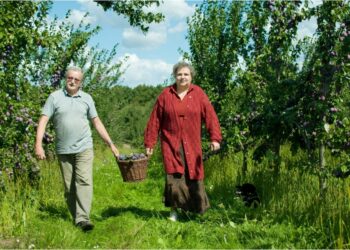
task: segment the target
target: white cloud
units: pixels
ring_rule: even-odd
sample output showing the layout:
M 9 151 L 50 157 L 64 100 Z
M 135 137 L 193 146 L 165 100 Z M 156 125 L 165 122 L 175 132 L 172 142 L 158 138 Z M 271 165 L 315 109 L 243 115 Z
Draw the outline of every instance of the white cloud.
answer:
M 156 12 L 160 12 L 165 16 L 166 20 L 180 20 L 190 16 L 193 15 L 194 11 L 195 11 L 195 7 L 190 5 L 184 0 L 164 0 L 160 5 L 159 7 L 155 6 L 145 7 L 144 9 L 145 11 Z
M 143 59 L 139 57 L 135 54 L 126 54 L 119 59 L 122 60 L 127 56 L 128 58 L 127 62 L 122 65 L 122 70 L 126 70 L 123 76 L 123 84 L 132 87 L 142 84 L 155 86 L 163 83 L 169 79 L 171 75 L 172 69 L 172 65 L 165 62 L 165 61 L 158 59 Z
M 127 48 L 135 48 L 152 49 L 157 47 L 165 43 L 167 38 L 166 29 L 165 25 L 163 24 L 157 24 L 155 25 L 151 25 L 149 31 L 145 34 L 143 33 L 139 30 L 134 28 L 130 28 L 124 29 L 123 33 L 122 34 L 122 45 Z
M 186 30 L 187 28 L 187 23 L 185 22 L 181 22 L 177 23 L 174 27 L 168 29 L 168 32 L 171 33 L 180 33 Z
M 311 0 L 310 2 L 309 0 L 308 6 L 311 7 L 315 7 L 322 4 L 322 0 Z
M 308 20 L 302 21 L 303 22 L 299 23 L 298 28 L 297 38 L 300 39 L 302 39 L 307 36 L 311 37 L 314 35 L 317 28 L 317 22 L 316 17 L 313 17 Z
M 93 25 L 97 25 L 104 27 L 116 28 L 121 30 L 122 38 L 122 46 L 128 49 L 133 48 L 148 49 L 154 49 L 167 42 L 167 38 L 168 34 L 179 33 L 186 31 L 187 26 L 185 19 L 193 14 L 196 6 L 188 4 L 185 0 L 166 0 L 157 7 L 156 5 L 143 9 L 146 11 L 159 12 L 165 15 L 165 20 L 158 24 L 151 24 L 149 30 L 145 35 L 139 28 L 131 27 L 130 26 L 127 19 L 123 15 L 118 15 L 114 12 L 110 10 L 105 12 L 101 6 L 97 5 L 97 3 L 91 0 L 78 0 L 81 6 L 80 10 L 74 10 L 74 19 L 74 23 L 79 23 L 85 12 L 89 12 L 89 16 L 86 21 Z M 115 31 L 115 35 L 118 36 L 118 35 L 119 31 Z
M 114 28 L 125 28 L 130 26 L 127 19 L 123 16 L 122 15 L 118 15 L 114 12 L 110 10 L 108 11 L 104 11 L 102 7 L 103 6 L 100 6 L 95 2 L 88 0 L 78 0 L 78 1 L 81 5 L 83 10 L 90 13 L 89 14 L 90 16 L 94 18 L 95 22 L 93 24 L 102 26 L 102 27 L 106 24 Z
M 168 33 L 179 33 L 185 31 L 187 27 L 187 23 L 183 20 L 194 13 L 195 7 L 188 5 L 185 0 L 166 0 L 158 7 L 153 6 L 151 7 L 145 8 L 146 11 L 159 12 L 163 13 L 165 16 L 165 20 L 158 24 L 151 24 L 149 30 L 146 34 L 142 33 L 139 29 L 135 28 L 127 28 L 123 30 L 122 37 L 122 45 L 127 48 L 135 48 L 150 49 L 154 49 L 163 44 L 167 42 L 167 37 Z M 169 26 L 174 25 L 171 27 Z
M 85 16 L 86 14 L 87 13 L 79 10 L 73 10 L 72 9 L 71 14 L 68 19 L 68 20 L 76 26 L 78 26 L 82 20 L 83 22 L 83 24 L 93 24 L 95 23 L 97 19 L 95 16 L 91 16 L 89 15 Z
M 126 28 L 130 26 L 127 19 L 123 15 L 118 15 L 114 12 L 110 10 L 105 12 L 102 7 L 95 2 L 90 0 L 78 0 L 82 7 L 82 9 L 90 14 L 94 21 L 94 24 L 107 24 L 113 27 Z M 156 13 L 160 12 L 165 15 L 165 22 L 172 20 L 183 20 L 193 14 L 195 10 L 195 6 L 191 6 L 184 0 L 164 0 L 159 7 L 155 6 L 156 5 L 143 9 Z
M 194 14 L 195 8 L 194 6 L 190 6 L 185 0 L 164 0 L 164 3 L 160 5 L 159 10 L 161 12 L 166 16 L 166 18 L 178 20 L 184 19 Z

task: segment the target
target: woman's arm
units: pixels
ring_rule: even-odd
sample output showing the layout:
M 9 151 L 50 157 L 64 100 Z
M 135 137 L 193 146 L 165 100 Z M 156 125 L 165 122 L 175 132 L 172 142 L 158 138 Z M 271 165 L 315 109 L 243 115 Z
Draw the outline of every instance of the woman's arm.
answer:
M 155 145 L 157 141 L 159 133 L 162 116 L 162 109 L 158 98 L 157 102 L 154 106 L 147 124 L 144 134 L 144 144 L 146 151 L 146 155 L 151 155 L 153 152 L 153 148 Z

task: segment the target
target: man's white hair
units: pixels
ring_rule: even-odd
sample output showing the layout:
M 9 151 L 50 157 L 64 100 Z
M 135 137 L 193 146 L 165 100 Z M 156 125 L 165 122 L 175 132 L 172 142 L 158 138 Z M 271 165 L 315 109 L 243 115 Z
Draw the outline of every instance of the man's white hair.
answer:
M 65 75 L 67 77 L 68 70 L 69 71 L 74 71 L 79 72 L 83 75 L 81 76 L 84 76 L 84 72 L 83 71 L 80 67 L 76 66 L 70 66 L 68 67 L 67 67 Z

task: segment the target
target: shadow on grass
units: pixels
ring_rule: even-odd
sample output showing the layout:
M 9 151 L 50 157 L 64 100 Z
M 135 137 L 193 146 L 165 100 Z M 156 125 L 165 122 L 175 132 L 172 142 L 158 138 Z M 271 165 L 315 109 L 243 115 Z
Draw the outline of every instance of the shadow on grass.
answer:
M 52 217 L 57 218 L 61 218 L 65 220 L 70 220 L 70 216 L 68 212 L 68 208 L 65 206 L 58 206 L 55 204 L 41 204 L 39 208 L 39 211 L 44 212 L 40 215 L 42 219 L 43 218 Z
M 116 217 L 126 213 L 131 213 L 139 217 L 147 219 L 147 218 L 156 217 L 162 218 L 167 216 L 169 214 L 165 211 L 159 211 L 143 209 L 138 207 L 130 206 L 128 207 L 109 207 L 102 211 L 101 215 L 102 219 L 103 220 L 107 219 L 110 217 Z
M 130 206 L 128 207 L 109 207 L 102 211 L 101 216 L 101 220 L 105 220 L 111 217 L 116 217 L 126 213 L 131 213 L 143 219 L 157 218 L 161 220 L 163 220 L 167 219 L 169 215 L 169 211 L 160 211 L 143 209 L 138 207 Z M 188 221 L 197 219 L 198 215 L 192 213 L 184 212 L 179 212 L 178 217 L 178 221 L 181 222 L 186 222 Z

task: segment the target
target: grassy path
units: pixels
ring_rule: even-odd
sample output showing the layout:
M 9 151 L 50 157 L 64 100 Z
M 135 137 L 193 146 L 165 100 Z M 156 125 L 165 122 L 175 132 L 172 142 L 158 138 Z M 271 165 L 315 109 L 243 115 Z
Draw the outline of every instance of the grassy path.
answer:
M 168 211 L 162 204 L 163 178 L 163 172 L 161 164 L 154 161 L 150 162 L 148 176 L 145 181 L 136 183 L 124 183 L 117 166 L 109 151 L 98 150 L 96 154 L 94 172 L 94 197 L 91 218 L 95 225 L 95 229 L 88 233 L 83 233 L 73 225 L 63 198 L 63 190 L 60 173 L 57 164 L 45 162 L 42 165 L 42 180 L 39 190 L 29 192 L 35 192 L 30 207 L 14 213 L 21 221 L 21 225 L 17 225 L 12 243 L 4 244 L 8 237 L 0 237 L 0 248 L 87 248 L 91 249 L 102 248 L 134 249 L 185 248 L 215 249 L 252 248 L 327 248 L 327 237 L 317 228 L 299 225 L 292 222 L 288 218 L 282 219 L 264 206 L 254 209 L 244 207 L 241 201 L 234 198 L 233 194 L 229 191 L 217 188 L 217 181 L 214 175 L 208 170 L 209 176 L 207 181 L 208 193 L 212 207 L 205 215 L 199 216 L 188 214 L 181 214 L 178 222 L 167 221 Z M 229 173 L 221 173 L 227 176 Z

